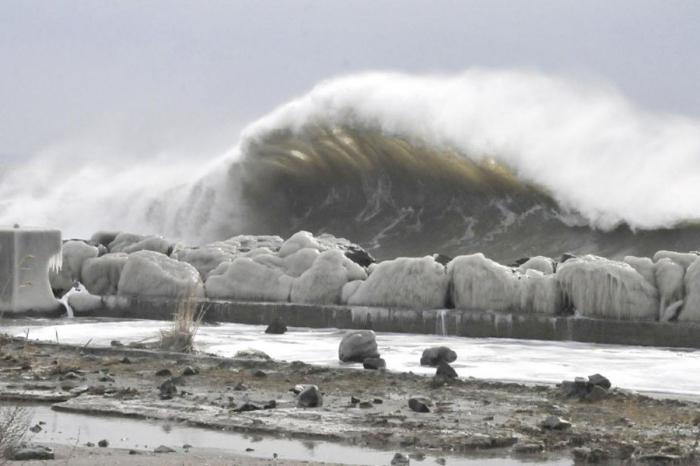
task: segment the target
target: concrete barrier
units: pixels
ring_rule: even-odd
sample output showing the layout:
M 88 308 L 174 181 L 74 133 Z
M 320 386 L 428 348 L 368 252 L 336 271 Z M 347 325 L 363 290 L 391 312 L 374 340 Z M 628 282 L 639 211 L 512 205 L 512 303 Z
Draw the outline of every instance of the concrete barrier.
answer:
M 571 316 L 554 317 L 534 314 L 515 314 L 484 311 L 448 309 L 438 310 L 417 310 L 338 306 L 326 306 L 285 303 L 259 303 L 204 300 L 198 303 L 206 310 L 205 320 L 260 325 L 266 325 L 279 317 L 287 326 L 320 328 L 369 329 L 384 332 L 427 334 L 438 334 L 467 337 L 488 337 L 588 342 L 599 343 L 650 346 L 700 348 L 700 324 L 667 322 L 640 322 L 582 318 Z M 173 300 L 164 300 L 118 297 L 104 297 L 102 308 L 76 314 L 81 315 L 135 319 L 171 320 L 178 303 Z

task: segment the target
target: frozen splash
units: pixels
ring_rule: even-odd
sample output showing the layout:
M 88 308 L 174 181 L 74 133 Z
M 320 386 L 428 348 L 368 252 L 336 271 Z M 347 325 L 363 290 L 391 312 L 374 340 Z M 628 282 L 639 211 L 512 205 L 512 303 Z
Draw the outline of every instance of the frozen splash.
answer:
M 609 377 L 616 387 L 679 396 L 700 396 L 700 373 L 687 369 L 700 366 L 700 350 L 691 350 L 549 341 L 450 337 L 408 334 L 378 333 L 377 338 L 380 352 L 390 370 L 432 375 L 435 369 L 420 366 L 419 361 L 423 350 L 427 347 L 445 345 L 456 351 L 459 357 L 453 365 L 462 377 L 537 383 L 558 383 L 565 379 L 600 373 Z M 264 333 L 265 326 L 222 324 L 218 326 L 201 326 L 197 338 L 197 348 L 202 351 L 229 357 L 242 349 L 253 348 L 263 350 L 273 358 L 288 361 L 299 360 L 311 364 L 335 367 L 362 367 L 340 363 L 337 358 L 338 345 L 344 330 L 293 328 L 284 335 L 269 335 Z M 82 319 L 79 323 L 67 321 L 56 322 L 35 320 L 5 327 L 5 331 L 16 336 L 24 336 L 29 327 L 29 339 L 54 341 L 57 334 L 62 343 L 84 345 L 90 340 L 90 345 L 109 346 L 112 339 L 127 342 L 153 339 L 170 323 L 154 321 L 86 321 Z

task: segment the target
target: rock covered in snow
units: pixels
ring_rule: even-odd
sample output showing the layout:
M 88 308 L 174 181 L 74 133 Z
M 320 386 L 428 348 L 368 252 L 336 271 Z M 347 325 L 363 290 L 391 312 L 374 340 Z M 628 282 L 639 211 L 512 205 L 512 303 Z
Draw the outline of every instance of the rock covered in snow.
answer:
M 700 258 L 697 258 L 687 269 L 684 279 L 686 294 L 685 304 L 678 318 L 681 321 L 700 321 Z
M 246 257 L 240 257 L 229 263 L 224 263 L 211 272 L 205 284 L 207 296 L 213 299 L 226 299 L 248 301 L 261 301 L 284 302 L 289 301 L 293 279 L 279 268 L 267 265 Z
M 54 290 L 69 290 L 75 281 L 82 281 L 81 271 L 83 263 L 89 259 L 98 257 L 98 248 L 79 240 L 70 240 L 62 244 L 62 267 L 60 271 L 51 271 L 49 275 L 51 286 Z
M 520 290 L 517 279 L 513 270 L 487 258 L 481 253 L 470 255 L 458 256 L 448 264 L 447 269 L 451 283 L 451 298 L 456 308 L 481 310 L 508 311 L 519 305 L 520 297 Z
M 422 258 L 399 258 L 377 264 L 373 267 L 367 280 L 361 282 L 347 300 L 349 305 L 433 309 L 446 308 L 448 277 L 444 266 L 436 262 L 433 257 L 427 256 Z
M 119 233 L 115 238 L 108 246 L 110 252 L 123 252 L 128 254 L 144 250 L 158 252 L 167 256 L 172 252 L 173 244 L 169 241 L 162 237 L 153 235 L 149 236 L 130 233 Z
M 83 283 L 89 292 L 95 295 L 113 295 L 117 294 L 119 281 L 121 276 L 122 270 L 128 259 L 128 255 L 124 253 L 110 253 L 102 256 L 86 260 L 83 264 L 81 274 Z
M 699 257 L 698 254 L 690 252 L 688 253 L 675 252 L 675 251 L 660 250 L 655 253 L 653 257 L 653 262 L 659 262 L 661 259 L 666 258 L 670 259 L 674 262 L 682 266 L 686 269 Z
M 623 261 L 632 267 L 650 283 L 651 285 L 656 286 L 655 269 L 655 264 L 651 259 L 646 257 L 626 256 Z
M 571 303 L 583 316 L 626 320 L 655 320 L 658 316 L 659 303 L 657 290 L 638 272 L 626 263 L 614 261 L 591 255 L 571 259 L 558 267 L 556 276 L 566 300 Z
M 530 258 L 523 263 L 518 266 L 518 271 L 524 274 L 529 270 L 535 270 L 540 272 L 546 275 L 554 273 L 554 262 L 550 258 L 542 256 L 536 256 Z
M 329 250 L 318 255 L 311 266 L 294 281 L 291 291 L 291 301 L 297 303 L 334 304 L 340 303 L 343 286 L 350 281 L 365 279 L 367 275 L 363 268 L 350 260 L 340 250 Z
M 684 279 L 686 272 L 684 267 L 667 257 L 664 257 L 654 264 L 654 271 L 655 281 L 659 294 L 660 301 L 659 316 L 660 320 L 667 320 L 675 316 L 676 312 L 683 304 L 685 284 L 684 286 Z
M 362 362 L 368 358 L 377 358 L 380 356 L 378 350 L 375 333 L 371 330 L 354 330 L 345 334 L 340 343 L 339 348 L 339 360 L 345 362 Z
M 172 259 L 158 252 L 143 250 L 130 254 L 122 270 L 118 286 L 118 295 L 179 298 L 188 297 L 204 297 L 203 286 L 199 273 L 194 267 L 189 264 Z

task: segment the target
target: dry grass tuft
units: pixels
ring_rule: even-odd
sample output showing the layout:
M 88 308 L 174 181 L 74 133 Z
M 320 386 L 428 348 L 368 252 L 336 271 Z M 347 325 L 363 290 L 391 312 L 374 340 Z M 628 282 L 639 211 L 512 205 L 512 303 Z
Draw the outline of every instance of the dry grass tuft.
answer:
M 204 316 L 205 311 L 201 305 L 191 296 L 181 299 L 178 303 L 171 328 L 161 331 L 160 340 L 160 349 L 169 351 L 184 352 L 192 352 L 194 349 L 194 339 Z
M 4 464 L 5 460 L 9 459 L 14 451 L 18 448 L 27 434 L 31 418 L 31 412 L 26 408 L 22 406 L 15 406 L 13 407 L 0 407 L 0 464 Z

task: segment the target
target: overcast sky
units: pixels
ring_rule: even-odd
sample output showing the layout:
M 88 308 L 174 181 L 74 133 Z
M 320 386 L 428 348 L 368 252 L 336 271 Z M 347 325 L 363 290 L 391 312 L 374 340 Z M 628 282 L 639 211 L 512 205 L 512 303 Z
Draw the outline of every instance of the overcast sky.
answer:
M 126 154 L 141 156 L 171 150 L 207 157 L 234 144 L 243 125 L 325 78 L 365 70 L 397 70 L 415 73 L 456 72 L 469 67 L 528 68 L 613 85 L 642 107 L 700 117 L 700 1 L 587 0 L 381 1 L 278 0 L 274 1 L 53 1 L 3 0 L 0 4 L 0 162 L 22 159 L 66 140 L 114 146 Z

